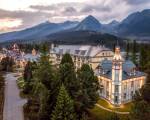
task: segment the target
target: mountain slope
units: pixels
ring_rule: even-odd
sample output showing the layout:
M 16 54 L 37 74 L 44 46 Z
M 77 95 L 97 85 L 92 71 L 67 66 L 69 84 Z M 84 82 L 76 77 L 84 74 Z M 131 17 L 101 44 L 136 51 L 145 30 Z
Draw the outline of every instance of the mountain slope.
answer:
M 74 30 L 78 31 L 81 30 L 87 30 L 96 31 L 100 31 L 101 27 L 101 23 L 95 18 L 92 16 L 90 15 L 87 17 L 78 24 L 77 27 L 76 26 Z
M 104 34 L 100 32 L 92 31 L 64 31 L 66 32 L 61 32 L 49 35 L 48 37 L 47 35 L 47 41 L 59 43 L 63 44 L 67 43 L 65 44 L 105 44 L 105 45 L 113 47 L 114 43 L 116 43 L 117 40 L 121 40 L 120 44 L 121 43 L 124 42 L 119 38 L 113 35 L 108 34 Z
M 120 23 L 118 21 L 114 20 L 113 21 L 107 24 L 103 24 L 102 27 L 101 31 L 104 33 L 108 33 L 115 34 L 117 30 L 116 28 Z
M 141 12 L 137 12 L 130 15 L 119 24 L 116 29 L 118 30 L 118 35 L 123 36 L 150 36 L 150 9 L 146 9 L 148 10 L 144 10 Z
M 71 35 L 69 34 L 75 35 L 70 37 L 72 37 L 72 39 L 76 38 L 76 32 L 79 40 L 80 36 L 82 40 L 82 36 L 81 33 L 86 36 L 84 38 L 89 34 L 96 32 L 107 33 L 112 34 L 123 37 L 130 37 L 143 38 L 145 37 L 150 38 L 150 9 L 146 9 L 141 12 L 137 12 L 130 15 L 121 22 L 113 21 L 111 23 L 107 24 L 101 24 L 97 19 L 92 16 L 91 15 L 87 17 L 80 22 L 75 22 L 67 21 L 63 23 L 52 23 L 48 22 L 42 23 L 33 27 L 20 31 L 12 32 L 1 34 L 0 35 L 0 42 L 9 41 L 7 42 L 11 41 L 24 40 L 22 41 L 34 40 L 35 42 L 41 40 L 48 40 L 47 36 L 51 37 L 50 38 L 50 39 L 55 37 L 54 36 L 63 34 L 63 38 L 66 37 L 65 39 Z M 57 36 L 57 39 L 61 39 L 62 38 Z M 85 31 L 85 33 L 82 32 Z M 64 35 L 65 33 L 65 37 Z
M 78 23 L 79 22 L 75 22 L 67 21 L 63 23 L 51 23 L 47 21 L 47 22 L 39 24 L 39 25 L 26 29 L 21 31 L 13 32 L 2 34 L 0 36 L 0 42 L 12 40 L 19 39 L 38 39 L 46 36 L 50 34 L 66 30 L 67 29 L 74 28 Z

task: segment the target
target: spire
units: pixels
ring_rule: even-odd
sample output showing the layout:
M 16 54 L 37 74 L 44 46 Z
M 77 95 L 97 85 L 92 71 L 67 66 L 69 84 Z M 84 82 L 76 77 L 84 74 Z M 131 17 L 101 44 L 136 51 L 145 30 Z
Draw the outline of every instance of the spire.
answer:
M 120 48 L 118 40 L 117 39 L 117 44 L 115 48 L 115 54 L 113 59 L 116 60 L 122 60 L 122 57 L 120 53 Z
M 37 53 L 35 49 L 33 47 L 32 54 L 34 57 Z
M 116 47 L 119 47 L 119 42 L 117 38 L 116 43 Z
M 116 41 L 116 46 L 119 46 L 118 39 Z

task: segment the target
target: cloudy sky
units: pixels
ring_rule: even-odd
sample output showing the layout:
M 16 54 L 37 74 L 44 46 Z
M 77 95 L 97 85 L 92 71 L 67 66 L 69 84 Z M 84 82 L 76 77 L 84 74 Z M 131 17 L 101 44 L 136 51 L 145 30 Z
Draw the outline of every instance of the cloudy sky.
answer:
M 107 23 L 115 19 L 116 20 L 120 21 L 129 15 L 130 13 L 143 10 L 144 9 L 149 9 L 150 7 L 150 0 L 0 0 L 0 33 L 5 32 L 24 29 L 35 25 L 48 20 L 48 21 L 53 22 L 62 22 L 66 20 L 74 20 L 78 21 L 82 20 L 85 16 L 91 15 L 95 16 L 99 21 L 103 23 Z

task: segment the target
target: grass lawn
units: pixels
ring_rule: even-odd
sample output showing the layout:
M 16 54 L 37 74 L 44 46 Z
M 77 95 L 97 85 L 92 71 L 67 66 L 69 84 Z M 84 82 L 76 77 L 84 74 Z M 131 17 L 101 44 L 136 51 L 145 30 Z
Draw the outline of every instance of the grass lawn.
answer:
M 99 104 L 104 107 L 109 109 L 121 112 L 130 112 L 132 104 L 134 104 L 132 102 L 122 105 L 120 106 L 122 107 L 115 107 L 105 100 L 103 99 L 99 99 L 98 104 Z
M 92 118 L 91 120 L 107 120 L 113 113 L 107 111 L 100 108 L 96 106 L 91 110 L 90 109 L 90 114 Z M 128 115 L 122 115 L 118 114 L 118 115 L 120 118 L 120 120 L 128 120 Z
M 101 108 L 97 106 L 96 105 L 93 109 L 89 110 L 89 112 L 92 118 L 91 120 L 108 120 L 106 119 L 110 118 L 110 116 L 114 114 L 114 113 L 104 110 Z M 105 100 L 103 99 L 99 99 L 98 103 L 96 103 L 108 109 L 120 112 L 130 112 L 132 104 L 134 103 L 131 102 L 126 104 L 121 106 L 122 107 L 117 108 L 119 107 L 115 107 Z M 130 115 L 124 115 L 118 114 L 118 115 L 120 118 L 120 120 L 128 120 L 128 116 Z
M 23 89 L 23 88 L 25 84 L 23 77 L 21 77 L 17 79 L 17 84 L 19 88 L 19 89 Z

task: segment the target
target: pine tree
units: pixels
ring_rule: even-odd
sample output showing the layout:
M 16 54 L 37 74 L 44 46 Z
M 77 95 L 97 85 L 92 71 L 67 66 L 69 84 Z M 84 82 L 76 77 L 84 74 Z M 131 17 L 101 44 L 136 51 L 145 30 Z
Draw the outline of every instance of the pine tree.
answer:
M 130 113 L 131 120 L 149 120 L 150 118 L 150 98 L 149 94 L 150 90 L 150 84 L 148 83 L 146 83 L 139 91 L 138 90 L 134 96 L 134 103 Z
M 77 78 L 76 77 L 76 73 L 74 68 L 74 64 L 70 55 L 69 54 L 65 54 L 62 59 L 61 62 L 59 70 L 60 81 L 60 85 L 63 84 L 64 84 L 70 96 L 74 98 L 78 90 L 79 84 L 79 82 Z
M 7 56 L 8 57 L 4 57 L 1 61 L 1 68 L 3 71 L 12 72 L 13 70 L 14 60 L 12 58 Z
M 133 63 L 137 65 L 137 60 L 136 56 L 137 48 L 136 50 L 137 44 L 136 46 L 136 41 L 134 39 L 132 49 L 132 55 L 131 60 L 132 58 Z
M 115 52 L 116 44 L 113 44 L 113 52 Z
M 60 65 L 60 72 L 59 70 L 60 76 L 60 81 L 61 79 L 60 84 L 62 84 L 63 83 L 66 87 L 67 90 L 70 96 L 71 95 L 73 98 L 75 96 L 77 91 L 78 91 L 79 81 L 77 80 L 75 71 L 73 65 L 68 63 L 63 63 L 65 64 Z
M 56 70 L 54 69 L 49 61 L 49 57 L 47 53 L 47 51 L 44 46 L 43 51 L 43 53 L 41 53 L 41 57 L 39 62 L 37 66 L 37 68 L 34 73 L 34 86 L 33 90 L 34 94 L 34 97 L 39 100 L 40 106 L 39 116 L 40 120 L 48 120 L 50 117 L 50 115 L 55 105 L 58 92 L 59 82 L 58 76 Z
M 72 99 L 71 99 L 64 86 L 65 85 L 62 85 L 59 92 L 57 99 L 56 105 L 52 113 L 52 117 L 51 120 L 76 120 L 76 116 L 74 108 L 74 103 Z
M 47 43 L 45 43 L 40 46 L 40 51 L 43 56 L 46 56 L 48 53 L 49 48 Z
M 33 69 L 32 68 L 32 64 L 29 60 L 25 67 L 23 77 L 24 77 L 25 85 L 23 91 L 24 94 L 28 94 L 32 91 L 32 87 L 31 82 L 33 75 L 32 76 Z
M 114 113 L 106 120 L 120 120 L 119 116 L 115 113 Z
M 95 76 L 93 71 L 91 67 L 87 64 L 83 64 L 81 68 L 78 72 L 78 76 L 77 78 L 80 82 L 80 92 L 78 93 L 78 97 L 77 99 L 79 103 L 79 106 L 78 106 L 80 110 L 79 111 L 81 112 L 86 111 L 87 108 L 91 108 L 94 107 L 94 106 L 96 103 L 98 99 L 98 93 L 97 91 L 99 87 L 97 86 L 99 86 L 97 77 Z
M 25 81 L 28 82 L 26 81 L 31 81 L 32 77 L 32 63 L 29 61 L 28 61 L 25 67 L 23 76 Z
M 48 102 L 50 98 L 50 93 L 46 87 L 44 86 L 40 86 L 42 90 L 42 94 L 39 95 L 40 101 L 39 117 L 39 120 L 49 120 L 50 115 L 48 114 L 50 114 L 49 111 L 50 108 Z
M 68 64 L 74 65 L 73 61 L 70 55 L 70 54 L 67 53 L 63 55 L 61 62 L 61 64 L 70 63 Z
M 141 101 L 135 102 L 131 110 L 131 113 L 130 114 L 131 120 L 149 120 L 150 118 L 150 106 L 146 101 L 142 100 Z
M 150 97 L 149 92 L 150 94 L 150 83 L 147 83 L 142 87 L 141 92 L 143 99 L 149 103 L 150 103 Z M 148 80 L 147 82 L 149 82 Z M 149 78 L 148 77 L 148 79 L 149 79 Z
M 145 53 L 147 53 L 144 47 L 142 46 L 140 50 L 140 67 L 143 69 L 145 66 L 147 62 L 147 58 L 146 60 L 147 57 L 147 54 Z
M 126 58 L 124 59 L 128 60 L 129 58 L 129 42 L 127 42 L 126 47 Z

